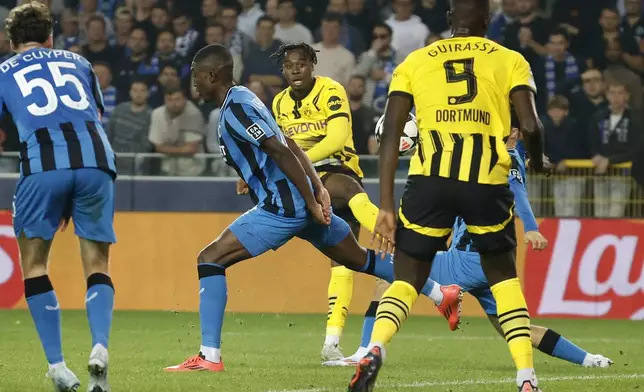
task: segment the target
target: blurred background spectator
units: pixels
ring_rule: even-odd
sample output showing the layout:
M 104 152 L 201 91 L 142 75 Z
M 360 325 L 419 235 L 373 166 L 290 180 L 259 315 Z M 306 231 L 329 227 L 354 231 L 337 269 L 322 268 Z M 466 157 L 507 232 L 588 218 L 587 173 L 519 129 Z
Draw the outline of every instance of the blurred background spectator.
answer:
M 373 28 L 371 45 L 370 49 L 361 55 L 354 73 L 363 76 L 366 82 L 364 97 L 364 104 L 370 107 L 378 114 L 384 113 L 384 109 L 389 87 L 394 68 L 404 60 L 405 57 L 391 47 L 393 31 L 389 25 L 385 23 L 376 23 Z
M 144 79 L 137 79 L 132 82 L 129 93 L 130 97 L 129 101 L 121 103 L 115 108 L 105 129 L 109 140 L 113 148 L 116 153 L 144 153 L 151 152 L 151 145 L 148 139 L 148 134 L 150 127 L 151 109 L 147 102 L 149 94 L 149 89 Z M 136 169 L 136 163 L 134 159 L 130 158 L 117 159 L 119 172 L 126 175 L 145 174 Z
M 517 16 L 517 9 L 516 0 L 503 0 L 502 5 L 502 9 L 497 12 L 492 18 L 488 27 L 487 36 L 490 39 L 502 44 L 505 39 L 505 32 L 508 25 L 512 24 Z
M 351 77 L 348 83 L 347 91 L 352 117 L 352 132 L 355 149 L 359 155 L 368 155 L 375 154 L 378 149 L 373 130 L 376 122 L 378 118 L 376 114 L 370 107 L 363 104 L 363 98 L 365 93 L 366 77 L 356 74 Z
M 179 176 L 197 176 L 201 174 L 206 164 L 202 159 L 189 157 L 203 151 L 203 141 L 206 133 L 204 118 L 196 105 L 187 99 L 184 91 L 178 86 L 168 86 L 165 91 L 165 101 L 164 105 L 152 111 L 148 139 L 153 145 L 155 151 L 169 156 L 161 161 L 161 171 L 164 175 Z
M 239 0 L 241 7 L 241 12 L 238 17 L 238 22 L 239 30 L 243 33 L 250 37 L 254 37 L 258 19 L 264 15 L 264 12 L 261 8 L 260 4 L 252 0 Z
M 575 176 L 574 172 L 570 171 L 566 165 L 566 160 L 589 159 L 590 155 L 588 144 L 587 130 L 580 126 L 575 119 L 569 116 L 569 100 L 563 96 L 558 95 L 550 98 L 547 107 L 547 115 L 541 117 L 545 132 L 544 139 L 544 152 L 551 162 L 556 165 L 556 171 L 558 175 L 554 181 L 553 187 L 555 215 L 559 217 L 575 217 L 580 215 L 582 192 L 585 188 L 586 178 L 582 176 Z
M 628 108 L 629 94 L 625 86 L 618 82 L 614 81 L 609 84 L 607 91 L 608 108 L 602 109 L 593 116 L 588 135 L 590 150 L 595 174 L 594 185 L 595 217 L 623 217 L 626 203 L 630 196 L 631 184 L 621 176 L 611 177 L 605 175 L 610 174 L 609 165 L 632 161 L 638 149 L 638 144 L 641 140 L 642 126 L 639 116 L 633 111 Z
M 399 52 L 401 56 L 405 57 L 415 50 L 424 46 L 428 35 L 430 34 L 429 28 L 424 24 L 419 16 L 413 14 L 415 4 L 415 0 L 392 0 L 394 13 L 386 21 L 393 31 L 393 37 L 392 46 Z M 436 34 L 441 32 L 432 32 Z
M 342 25 L 342 18 L 340 14 L 336 13 L 328 13 L 323 17 L 321 29 L 322 41 L 313 45 L 313 48 L 319 52 L 317 56 L 318 62 L 315 68 L 315 74 L 329 77 L 344 85 L 346 85 L 351 75 L 354 71 L 355 61 L 354 55 L 340 43 L 340 37 Z
M 42 0 L 51 6 L 56 18 L 54 37 L 55 47 L 80 53 L 92 63 L 107 105 L 102 121 L 118 153 L 158 151 L 169 156 L 156 166 L 150 162 L 141 167 L 119 160 L 119 167 L 123 173 L 163 173 L 171 175 L 213 175 L 229 173 L 218 159 L 205 160 L 191 156 L 201 151 L 218 152 L 218 109 L 215 103 L 201 101 L 190 81 L 190 64 L 193 54 L 206 44 L 222 43 L 233 51 L 235 81 L 250 88 L 269 107 L 276 92 L 284 87 L 280 66 L 268 58 L 282 43 L 307 42 L 319 50 L 315 74 L 334 78 L 345 86 L 352 113 L 355 148 L 363 155 L 378 151 L 372 133 L 375 119 L 383 112 L 393 71 L 410 52 L 449 36 L 448 0 Z M 544 147 L 558 171 L 551 179 L 528 175 L 531 198 L 545 202 L 532 205 L 538 215 L 577 216 L 620 216 L 633 213 L 633 206 L 625 207 L 625 200 L 634 195 L 644 196 L 640 189 L 631 188 L 630 174 L 644 184 L 644 143 L 641 138 L 644 109 L 642 79 L 644 75 L 644 25 L 641 0 L 491 0 L 491 15 L 487 37 L 523 54 L 530 63 L 538 90 L 538 110 L 545 128 Z M 20 146 L 11 118 L 0 119 L 0 150 L 19 151 Z M 0 31 L 0 59 L 5 60 L 12 55 L 5 33 Z M 18 3 L 14 0 L 0 0 L 0 18 Z M 0 170 L 15 170 L 15 160 L 0 159 Z M 610 166 L 634 159 L 633 169 Z
M 276 27 L 276 38 L 286 43 L 303 42 L 309 44 L 313 44 L 313 37 L 310 30 L 296 21 L 297 11 L 292 0 L 279 0 L 279 4 L 277 8 L 278 23 Z M 274 1 L 276 4 L 277 0 Z
M 260 82 L 269 87 L 273 90 L 273 95 L 280 91 L 284 86 L 284 81 L 282 77 L 280 65 L 271 59 L 270 56 L 279 49 L 282 42 L 275 38 L 275 23 L 269 16 L 262 16 L 256 21 L 255 37 L 255 41 L 249 43 L 248 49 L 242 58 L 245 65 L 241 79 L 241 83 L 246 85 L 251 82 Z

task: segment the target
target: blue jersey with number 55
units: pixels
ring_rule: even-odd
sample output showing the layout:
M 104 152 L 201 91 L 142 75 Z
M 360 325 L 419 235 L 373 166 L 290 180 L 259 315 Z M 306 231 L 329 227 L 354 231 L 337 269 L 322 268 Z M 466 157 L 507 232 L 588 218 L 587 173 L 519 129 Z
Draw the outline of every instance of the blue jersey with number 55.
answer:
M 21 173 L 24 177 L 34 173 L 60 169 L 98 168 L 108 172 L 116 177 L 115 156 L 101 124 L 99 111 L 103 111 L 103 99 L 97 79 L 89 62 L 81 56 L 68 51 L 43 48 L 34 48 L 12 57 L 0 65 L 0 107 L 11 115 L 19 133 L 21 145 L 20 157 Z

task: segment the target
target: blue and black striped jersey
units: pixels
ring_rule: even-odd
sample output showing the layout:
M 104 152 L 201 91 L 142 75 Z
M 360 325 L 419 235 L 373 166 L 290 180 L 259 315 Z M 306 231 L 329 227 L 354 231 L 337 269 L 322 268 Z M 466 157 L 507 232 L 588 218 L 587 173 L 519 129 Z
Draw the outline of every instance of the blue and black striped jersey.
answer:
M 0 64 L 0 105 L 3 111 L 11 114 L 18 130 L 21 146 L 20 158 L 22 177 L 35 173 L 60 169 L 74 169 L 90 167 L 102 169 L 116 177 L 115 156 L 101 124 L 99 111 L 103 111 L 103 100 L 96 77 L 89 62 L 81 56 L 68 51 L 43 48 L 34 48 L 17 55 Z
M 286 144 L 285 138 L 270 112 L 257 96 L 245 87 L 234 86 L 229 91 L 221 108 L 219 116 L 218 132 L 221 152 L 224 159 L 248 185 L 253 202 L 267 211 L 285 217 L 307 217 L 306 203 L 296 188 L 273 159 L 268 156 L 261 148 L 262 143 L 267 139 L 273 137 Z

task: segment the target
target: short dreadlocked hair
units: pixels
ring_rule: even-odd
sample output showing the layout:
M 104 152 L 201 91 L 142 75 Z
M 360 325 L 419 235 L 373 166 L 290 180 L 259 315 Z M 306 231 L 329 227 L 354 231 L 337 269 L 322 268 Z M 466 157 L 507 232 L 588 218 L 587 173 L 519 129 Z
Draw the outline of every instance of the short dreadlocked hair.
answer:
M 281 64 L 282 63 L 287 52 L 295 50 L 302 50 L 306 59 L 310 61 L 314 64 L 317 64 L 317 57 L 316 53 L 319 52 L 309 45 L 303 42 L 298 43 L 283 44 L 279 47 L 277 51 L 270 56 L 270 58 Z

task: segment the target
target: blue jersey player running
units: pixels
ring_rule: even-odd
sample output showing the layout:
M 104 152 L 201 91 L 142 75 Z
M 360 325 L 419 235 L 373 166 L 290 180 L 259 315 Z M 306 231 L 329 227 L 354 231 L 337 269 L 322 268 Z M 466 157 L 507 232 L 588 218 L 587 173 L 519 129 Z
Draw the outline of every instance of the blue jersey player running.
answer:
M 499 334 L 504 335 L 498 320 L 496 303 L 480 263 L 480 257 L 468 232 L 462 218 L 457 218 L 453 230 L 453 238 L 448 251 L 436 253 L 429 277 L 441 285 L 452 284 L 458 285 L 477 299 L 492 324 Z M 539 233 L 537 223 L 529 203 L 525 183 L 525 166 L 523 158 L 519 150 L 514 148 L 519 134 L 518 129 L 513 129 L 507 144 L 512 162 L 509 179 L 510 188 L 514 194 L 516 212 L 524 226 L 524 239 L 537 251 L 543 250 L 547 245 L 547 240 Z M 588 353 L 553 330 L 534 324 L 530 326 L 533 346 L 544 353 L 584 367 L 609 367 L 613 362 L 602 355 Z M 375 312 L 365 315 L 360 346 L 356 353 L 341 360 L 324 362 L 328 366 L 354 366 L 367 354 L 375 317 Z M 383 293 L 388 286 L 379 285 L 374 296 L 375 306 L 372 302 L 370 309 L 376 307 Z M 421 292 L 427 296 L 432 288 L 428 282 Z
M 229 51 L 222 45 L 210 45 L 197 52 L 192 64 L 194 84 L 203 99 L 221 104 L 218 133 L 222 157 L 248 185 L 250 195 L 257 205 L 239 217 L 213 242 L 199 253 L 197 264 L 200 287 L 200 303 L 199 307 L 202 343 L 198 354 L 190 357 L 181 364 L 164 369 L 173 372 L 200 371 L 222 371 L 224 367 L 221 357 L 221 332 L 227 299 L 226 268 L 236 263 L 259 255 L 271 249 L 275 250 L 295 236 L 308 241 L 330 258 L 353 270 L 370 274 L 391 282 L 393 278 L 393 266 L 390 256 L 380 258 L 372 251 L 359 246 L 347 223 L 331 213 L 329 196 L 306 154 L 291 140 L 284 137 L 270 112 L 254 94 L 244 87 L 235 86 L 232 77 L 233 61 Z
M 53 20 L 47 7 L 37 2 L 31 2 L 13 9 L 6 20 L 5 25 L 15 56 L 0 65 L 0 106 L 14 118 L 22 145 L 20 156 L 21 176 L 16 189 L 13 206 L 14 228 L 19 245 L 26 300 L 49 364 L 48 374 L 57 391 L 76 391 L 80 385 L 78 378 L 66 367 L 62 352 L 60 307 L 47 272 L 48 255 L 54 235 L 61 223 L 63 230 L 71 217 L 80 240 L 80 251 L 87 283 L 86 307 L 93 344 L 89 360 L 90 378 L 88 392 L 104 392 L 110 390 L 107 382 L 108 342 L 114 299 L 114 289 L 108 273 L 108 255 L 110 244 L 115 242 L 113 223 L 114 204 L 113 185 L 116 174 L 113 152 L 102 128 L 99 112 L 103 106 L 100 88 L 90 64 L 82 57 L 67 51 L 51 49 Z

